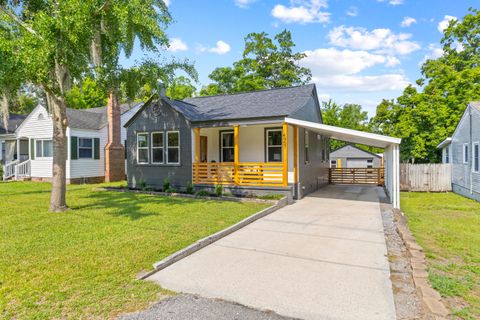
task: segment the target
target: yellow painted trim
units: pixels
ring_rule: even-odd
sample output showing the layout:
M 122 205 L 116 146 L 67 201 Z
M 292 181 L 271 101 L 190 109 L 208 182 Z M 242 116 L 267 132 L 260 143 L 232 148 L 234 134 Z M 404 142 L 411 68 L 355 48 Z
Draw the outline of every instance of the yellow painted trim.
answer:
M 200 128 L 194 128 L 195 142 L 195 162 L 200 162 Z
M 239 125 L 235 125 L 233 126 L 234 130 L 234 183 L 237 185 L 239 181 L 238 176 L 239 153 Z
M 342 168 L 342 163 L 341 159 L 338 159 L 337 162 L 337 168 L 340 168 L 338 169 Z
M 299 174 L 298 169 L 298 128 L 299 127 L 295 126 L 293 128 L 293 151 L 294 153 L 293 157 L 294 163 L 294 182 L 297 183 L 298 183 L 298 178 Z
M 286 187 L 288 186 L 288 124 L 284 122 L 282 128 L 282 148 L 283 156 L 282 154 L 283 166 L 283 186 Z

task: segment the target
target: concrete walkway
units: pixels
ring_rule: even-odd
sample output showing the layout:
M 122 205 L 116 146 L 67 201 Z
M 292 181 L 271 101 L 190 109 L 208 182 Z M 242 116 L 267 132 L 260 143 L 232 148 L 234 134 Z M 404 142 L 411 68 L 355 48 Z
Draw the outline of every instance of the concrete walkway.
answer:
M 196 294 L 210 298 L 220 298 L 263 310 L 272 310 L 281 315 L 305 319 L 347 319 L 384 320 L 395 319 L 395 310 L 388 262 L 378 195 L 382 190 L 376 187 L 348 186 L 328 186 L 295 203 L 259 220 L 153 275 L 150 280 L 157 282 L 163 287 L 174 291 Z

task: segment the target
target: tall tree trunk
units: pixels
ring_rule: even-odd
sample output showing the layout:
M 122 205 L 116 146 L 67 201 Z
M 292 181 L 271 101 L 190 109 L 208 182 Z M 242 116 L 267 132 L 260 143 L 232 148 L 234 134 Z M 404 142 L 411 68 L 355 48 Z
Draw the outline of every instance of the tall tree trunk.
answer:
M 52 176 L 52 187 L 50 205 L 49 211 L 54 212 L 62 212 L 67 210 L 66 197 L 66 164 L 68 147 L 66 133 L 66 129 L 68 125 L 68 120 L 66 114 L 66 106 L 64 96 L 65 92 L 69 89 L 69 74 L 67 69 L 56 61 L 55 74 L 61 94 L 57 96 L 50 91 L 47 91 L 47 97 L 51 104 L 51 108 L 53 127 L 53 153 Z

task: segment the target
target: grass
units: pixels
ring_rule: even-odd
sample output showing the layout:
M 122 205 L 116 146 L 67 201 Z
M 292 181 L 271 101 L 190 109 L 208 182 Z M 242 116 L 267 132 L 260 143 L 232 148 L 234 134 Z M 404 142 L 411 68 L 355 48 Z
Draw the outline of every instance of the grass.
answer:
M 100 319 L 111 318 L 119 314 L 143 308 L 160 297 L 169 293 L 154 283 L 135 280 L 135 275 L 143 269 L 150 270 L 153 263 L 201 238 L 220 230 L 266 207 L 261 204 L 198 200 L 96 190 L 97 185 L 73 185 L 68 187 L 67 200 L 71 209 L 64 213 L 47 213 L 50 185 L 44 183 L 16 182 L 0 184 L 0 319 L 28 319 L 77 318 Z
M 427 257 L 429 269 L 429 280 L 432 285 L 443 296 L 450 307 L 453 314 L 462 319 L 480 319 L 480 203 L 452 193 L 402 193 L 401 200 L 401 206 L 407 217 L 409 226 L 417 241 L 423 248 Z

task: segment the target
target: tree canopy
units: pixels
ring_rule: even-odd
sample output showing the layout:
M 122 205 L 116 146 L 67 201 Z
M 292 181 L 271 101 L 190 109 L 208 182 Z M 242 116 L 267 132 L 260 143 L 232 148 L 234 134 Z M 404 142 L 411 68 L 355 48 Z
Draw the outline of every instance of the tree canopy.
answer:
M 436 146 L 447 137 L 452 135 L 465 109 L 469 102 L 480 99 L 480 11 L 471 8 L 469 13 L 460 21 L 452 20 L 447 28 L 441 41 L 444 53 L 441 57 L 425 61 L 421 67 L 422 77 L 417 82 L 418 87 L 411 85 L 406 88 L 401 96 L 396 99 L 382 101 L 377 108 L 377 113 L 371 122 L 373 130 L 377 132 L 402 138 L 401 157 L 403 161 L 418 162 L 437 162 L 441 160 L 441 155 Z
M 266 32 L 248 34 L 245 38 L 245 46 L 242 59 L 233 63 L 233 67 L 218 67 L 208 76 L 213 82 L 202 88 L 199 95 L 210 95 L 243 92 L 305 84 L 311 80 L 311 71 L 307 68 L 299 66 L 300 60 L 304 58 L 306 54 L 293 51 L 295 46 L 290 31 L 285 30 L 274 36 L 273 40 Z

